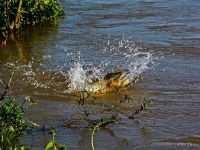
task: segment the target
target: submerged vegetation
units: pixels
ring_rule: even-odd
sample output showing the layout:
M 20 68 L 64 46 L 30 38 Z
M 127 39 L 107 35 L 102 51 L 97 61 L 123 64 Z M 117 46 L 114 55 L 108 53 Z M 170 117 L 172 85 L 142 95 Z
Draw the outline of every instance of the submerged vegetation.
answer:
M 60 5 L 60 0 L 0 0 L 0 41 L 6 40 L 7 39 L 9 34 L 13 32 L 17 31 L 22 27 L 26 25 L 33 25 L 38 23 L 42 23 L 55 20 L 57 17 L 65 15 L 64 14 L 64 12 Z

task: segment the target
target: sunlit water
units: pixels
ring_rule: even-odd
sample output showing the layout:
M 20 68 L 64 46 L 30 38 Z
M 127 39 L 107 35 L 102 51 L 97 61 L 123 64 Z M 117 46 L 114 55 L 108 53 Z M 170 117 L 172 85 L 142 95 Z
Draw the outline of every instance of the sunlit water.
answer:
M 77 98 L 70 94 L 74 90 L 82 90 L 92 79 L 101 79 L 107 72 L 111 72 L 117 69 L 128 70 L 133 80 L 137 75 L 142 74 L 142 79 L 136 83 L 132 83 L 126 90 L 121 91 L 121 95 L 126 94 L 133 97 L 136 105 L 145 97 L 149 98 L 152 102 L 148 110 L 138 115 L 136 121 L 130 120 L 122 116 L 119 122 L 109 127 L 114 134 L 104 131 L 96 133 L 95 142 L 96 149 L 112 150 L 121 149 L 158 149 L 162 148 L 169 149 L 199 149 L 200 139 L 200 60 L 200 2 L 196 0 L 126 0 L 106 1 L 102 0 L 96 1 L 87 0 L 87 1 L 74 0 L 62 2 L 67 17 L 58 21 L 56 26 L 52 25 L 31 27 L 22 32 L 18 38 L 17 42 L 10 41 L 7 47 L 0 50 L 0 77 L 6 80 L 10 74 L 12 67 L 12 63 L 16 64 L 16 71 L 14 75 L 11 91 L 12 94 L 20 97 L 29 95 L 34 99 L 38 101 L 37 104 L 27 108 L 27 117 L 41 124 L 46 116 L 47 120 L 46 123 L 49 128 L 53 123 L 60 131 L 58 134 L 57 139 L 60 143 L 67 144 L 70 149 L 91 149 L 90 144 L 90 133 L 83 129 L 72 130 L 65 126 L 67 120 L 80 113 L 81 109 L 77 104 Z M 34 138 L 27 136 L 24 140 L 24 144 L 32 144 L 33 149 L 42 149 L 48 140 L 48 134 L 45 135 L 37 130 L 33 132 Z M 109 93 L 97 97 L 97 101 L 104 103 L 119 103 L 120 97 L 115 93 Z M 133 107 L 129 108 L 129 112 Z

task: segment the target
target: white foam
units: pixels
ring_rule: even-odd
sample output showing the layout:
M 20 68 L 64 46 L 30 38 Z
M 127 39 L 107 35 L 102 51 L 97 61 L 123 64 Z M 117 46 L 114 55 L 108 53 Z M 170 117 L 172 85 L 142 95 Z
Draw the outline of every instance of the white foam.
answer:
M 128 70 L 129 73 L 133 81 L 138 75 L 139 75 L 149 68 L 149 66 L 148 66 L 152 61 L 152 54 L 149 52 L 142 52 L 140 48 L 136 46 L 134 42 L 130 40 L 126 40 L 123 38 L 122 40 L 118 40 L 112 41 L 108 40 L 107 45 L 104 47 L 102 52 L 105 54 L 106 58 L 102 58 L 101 64 L 94 66 L 95 65 L 90 63 L 89 65 L 84 62 L 84 60 L 81 60 L 75 61 L 68 71 L 68 74 L 70 82 L 69 87 L 69 91 L 81 91 L 87 89 L 88 89 L 89 84 L 94 78 L 101 79 L 107 72 L 111 72 L 117 69 L 117 68 L 123 70 Z M 88 70 L 92 70 L 92 74 L 87 74 Z M 87 67 L 87 65 L 89 66 L 91 67 Z

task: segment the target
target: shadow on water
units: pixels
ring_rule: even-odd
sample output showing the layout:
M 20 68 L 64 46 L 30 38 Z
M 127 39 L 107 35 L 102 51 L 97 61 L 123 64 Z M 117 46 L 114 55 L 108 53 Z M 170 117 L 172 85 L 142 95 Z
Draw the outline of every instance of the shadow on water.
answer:
M 9 39 L 7 43 L 8 43 L 6 47 L 2 48 L 1 47 L 1 51 L 0 60 L 1 58 L 0 64 L 1 66 L 7 63 L 11 63 L 28 64 L 35 60 L 37 60 L 39 64 L 43 62 L 43 57 L 45 53 L 45 48 L 49 44 L 49 49 L 50 51 L 50 47 L 53 42 L 57 40 L 58 28 L 55 24 L 50 24 L 48 25 L 41 25 L 31 26 L 26 28 L 22 31 L 20 33 L 12 34 Z M 52 43 L 50 44 L 47 43 Z

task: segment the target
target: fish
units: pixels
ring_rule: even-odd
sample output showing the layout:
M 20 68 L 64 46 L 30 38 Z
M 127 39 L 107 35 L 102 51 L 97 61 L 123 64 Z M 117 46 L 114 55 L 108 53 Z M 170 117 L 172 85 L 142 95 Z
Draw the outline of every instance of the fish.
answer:
M 105 74 L 105 76 L 101 79 L 100 80 L 93 82 L 95 83 L 90 83 L 85 89 L 85 91 L 92 93 L 105 93 L 113 91 L 118 91 L 120 89 L 127 87 L 131 82 L 131 76 L 125 71 L 114 71 L 116 72 L 112 72 Z

